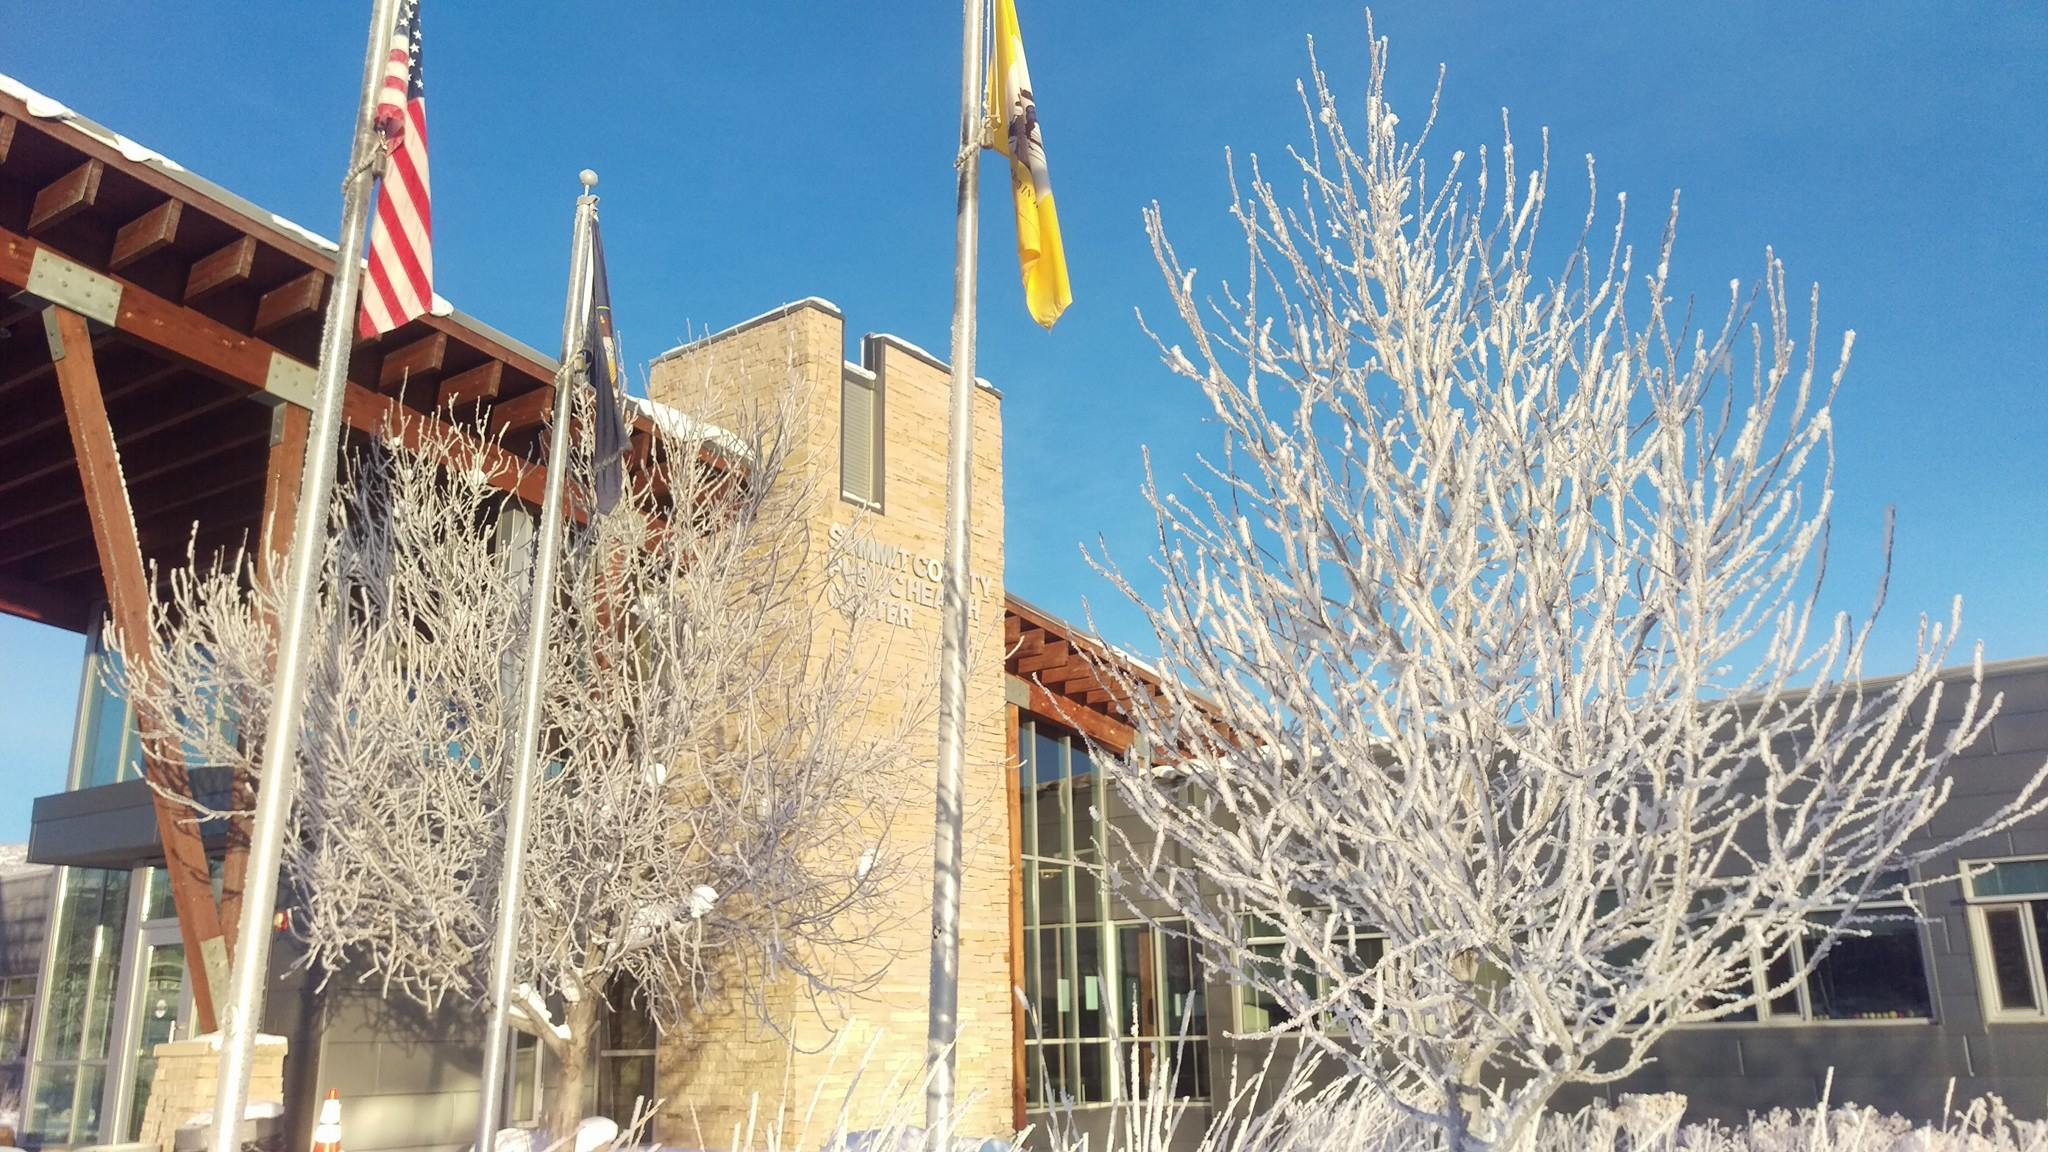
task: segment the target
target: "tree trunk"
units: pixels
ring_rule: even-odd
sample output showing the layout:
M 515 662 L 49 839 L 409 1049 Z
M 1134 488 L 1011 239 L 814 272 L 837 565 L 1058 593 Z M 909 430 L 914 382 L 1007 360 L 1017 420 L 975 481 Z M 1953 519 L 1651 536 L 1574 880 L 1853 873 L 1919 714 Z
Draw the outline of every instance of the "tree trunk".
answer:
M 558 1057 L 552 1092 L 545 1102 L 544 1123 L 546 1131 L 556 1138 L 568 1136 L 585 1114 L 588 1075 L 595 1045 L 595 1027 L 601 1002 L 587 993 L 581 999 L 565 1006 L 564 1021 L 569 1033 L 566 1043 L 551 1053 Z

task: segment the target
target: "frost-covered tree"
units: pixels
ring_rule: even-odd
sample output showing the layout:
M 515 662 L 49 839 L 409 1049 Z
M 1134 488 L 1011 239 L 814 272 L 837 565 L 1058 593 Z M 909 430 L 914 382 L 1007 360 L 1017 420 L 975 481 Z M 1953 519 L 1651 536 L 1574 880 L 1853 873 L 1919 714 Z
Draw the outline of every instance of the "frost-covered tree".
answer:
M 1639 1070 L 1672 1025 L 1731 1016 L 1801 979 L 1905 869 L 2040 807 L 2040 777 L 1976 830 L 1937 844 L 1928 829 L 1950 786 L 1943 770 L 1990 720 L 1975 677 L 1938 679 L 1959 619 L 1921 623 L 1916 658 L 1895 680 L 1864 681 L 1870 626 L 1816 608 L 1833 501 L 1830 411 L 1851 345 L 1817 365 L 1817 293 L 1799 332 L 1778 262 L 1699 327 L 1692 304 L 1672 302 L 1672 224 L 1647 267 L 1591 202 L 1579 235 L 1538 241 L 1550 172 L 1512 147 L 1427 165 L 1422 136 L 1404 143 L 1385 95 L 1385 42 L 1373 41 L 1363 106 L 1347 125 L 1320 69 L 1302 90 L 1310 143 L 1289 152 L 1287 188 L 1254 163 L 1231 208 L 1250 255 L 1242 279 L 1201 290 L 1153 208 L 1147 227 L 1184 335 L 1156 335 L 1166 367 L 1199 388 L 1223 434 L 1221 453 L 1185 482 L 1146 481 L 1160 548 L 1146 578 L 1103 565 L 1156 631 L 1161 679 L 1155 687 L 1112 669 L 1150 755 L 1177 770 L 1119 772 L 1121 792 L 1158 837 L 1120 871 L 1172 905 L 1226 970 L 1284 1008 L 1284 1025 L 1458 1149 L 1520 1148 L 1561 1086 L 1606 1083 Z M 1796 960 L 1759 993 L 1750 977 L 1757 957 Z
M 611 513 L 569 522 L 547 652 L 541 779 L 533 803 L 521 927 L 519 1012 L 560 1072 L 549 1102 L 549 1127 L 564 1131 L 578 1117 L 607 996 L 630 995 L 667 1028 L 716 998 L 766 1010 L 765 992 L 803 990 L 823 1013 L 887 962 L 874 943 L 890 868 L 877 854 L 900 783 L 902 733 L 870 721 L 864 599 L 828 585 L 836 559 L 803 514 L 815 495 L 785 427 L 794 394 L 726 430 L 657 407 L 648 451 L 628 468 L 624 497 Z M 484 999 L 532 569 L 532 512 L 503 491 L 514 477 L 478 430 L 423 421 L 353 455 L 332 506 L 301 758 L 302 781 L 286 855 L 286 900 L 306 965 L 430 1007 Z M 143 738 L 184 745 L 188 760 L 256 773 L 270 699 L 277 580 L 254 580 L 248 556 L 179 571 L 153 618 L 155 652 L 125 687 L 159 723 Z

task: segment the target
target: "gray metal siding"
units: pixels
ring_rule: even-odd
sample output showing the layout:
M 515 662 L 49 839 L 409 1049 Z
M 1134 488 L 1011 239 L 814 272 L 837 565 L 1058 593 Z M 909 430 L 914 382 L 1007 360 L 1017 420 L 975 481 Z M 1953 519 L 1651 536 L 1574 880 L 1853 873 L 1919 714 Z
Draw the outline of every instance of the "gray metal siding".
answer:
M 1568 1090 L 1556 1099 L 1558 1109 L 1573 1110 L 1596 1096 L 1610 1099 L 1630 1091 L 1684 1093 L 1693 1118 L 1738 1120 L 1750 1113 L 1810 1106 L 1819 1099 L 1832 1069 L 1832 1100 L 1871 1105 L 1918 1120 L 1937 1120 L 1952 1088 L 1956 1103 L 1994 1092 L 2023 1117 L 2048 1117 L 2048 1023 L 1988 1023 L 1981 995 L 1965 903 L 1958 883 L 1948 881 L 1924 893 L 1922 937 L 1936 1016 L 1932 1022 L 1701 1025 L 1676 1029 L 1658 1044 L 1650 1067 L 1615 1086 Z M 2002 808 L 2048 761 L 2048 665 L 2031 661 L 1986 669 L 1984 703 L 2002 695 L 2000 710 L 1985 733 L 1950 765 L 1955 790 L 1928 834 L 1932 842 L 1952 837 Z M 1231 1040 L 1222 1034 L 1233 1025 L 1230 988 L 1213 984 L 1210 998 L 1212 1096 L 1223 1099 L 1233 1064 L 1253 1072 L 1273 1041 Z M 1951 852 L 1922 871 L 1923 876 L 1953 874 L 1960 860 L 2048 854 L 2048 814 Z M 1952 729 L 1967 697 L 1951 681 L 1936 711 L 1938 735 Z M 1098 1131 L 1111 1121 L 1090 1119 L 1085 1126 Z M 1135 844 L 1144 840 L 1123 826 Z

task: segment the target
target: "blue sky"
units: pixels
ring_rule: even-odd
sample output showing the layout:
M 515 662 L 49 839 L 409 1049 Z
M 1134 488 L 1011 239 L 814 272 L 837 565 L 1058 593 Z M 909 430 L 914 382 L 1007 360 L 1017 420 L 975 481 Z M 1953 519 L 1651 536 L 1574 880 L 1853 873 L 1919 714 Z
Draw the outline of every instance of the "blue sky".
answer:
M 1602 186 L 1647 209 L 1684 190 L 1676 281 L 1715 300 L 1730 277 L 1754 278 L 1772 244 L 1796 284 L 1820 280 L 1829 349 L 1845 326 L 1858 330 L 1856 359 L 1837 409 L 1839 501 L 1829 603 L 1860 612 L 1870 603 L 1883 508 L 1899 511 L 1892 597 L 1871 670 L 1896 670 L 1912 647 L 1915 616 L 1965 598 L 1965 631 L 1995 660 L 2048 653 L 2048 409 L 2037 350 L 2047 332 L 2048 7 L 2021 3 L 1605 5 L 1448 3 L 1382 7 L 1377 28 L 1393 39 L 1392 99 L 1417 124 L 1440 63 L 1448 67 L 1438 153 L 1495 143 L 1506 106 L 1531 153 L 1538 126 L 1550 127 L 1558 219 L 1577 219 L 1580 156 L 1598 156 Z M 876 329 L 943 350 L 949 317 L 959 16 L 948 5 L 743 3 L 442 4 L 425 8 L 439 290 L 461 308 L 539 347 L 557 338 L 576 170 L 599 170 L 613 297 L 628 356 L 639 363 L 682 339 L 810 294 L 838 302 L 853 336 Z M 1023 313 L 999 171 L 988 170 L 980 372 L 1005 391 L 1009 589 L 1070 617 L 1090 602 L 1110 635 L 1144 648 L 1138 620 L 1087 570 L 1076 549 L 1099 534 L 1126 560 L 1141 560 L 1151 524 L 1137 496 L 1141 444 L 1175 468 L 1215 441 L 1194 397 L 1162 372 L 1132 313 L 1166 303 L 1139 224 L 1140 207 L 1159 199 L 1182 252 L 1198 267 L 1242 267 L 1228 218 L 1223 149 L 1274 154 L 1303 135 L 1294 87 L 1311 33 L 1339 91 L 1359 91 L 1364 13 L 1357 2 L 1019 0 L 1078 301 L 1050 335 Z M 368 5 L 17 0 L 0 69 L 257 202 L 331 236 Z M 0 843 L 26 835 L 28 797 L 60 787 L 78 681 L 79 638 L 0 618 Z M 1662 222 L 1638 208 L 1639 244 Z

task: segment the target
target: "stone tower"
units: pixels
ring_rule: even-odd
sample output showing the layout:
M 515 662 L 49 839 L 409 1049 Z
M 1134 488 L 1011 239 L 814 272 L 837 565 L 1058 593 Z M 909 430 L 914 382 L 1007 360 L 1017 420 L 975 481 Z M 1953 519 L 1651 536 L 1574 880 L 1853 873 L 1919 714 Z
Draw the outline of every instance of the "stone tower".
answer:
M 873 549 L 854 563 L 872 563 L 884 590 L 880 624 L 863 635 L 880 643 L 872 722 L 888 722 L 909 692 L 927 693 L 936 682 L 946 493 L 948 368 L 927 352 L 887 335 L 864 336 L 860 363 L 846 362 L 844 316 L 830 303 L 804 300 L 664 354 L 650 366 L 649 395 L 713 423 L 797 389 L 794 465 L 816 483 L 806 510 L 817 538 L 857 530 Z M 897 1121 L 923 1124 L 921 1072 L 925 1048 L 936 731 L 927 719 L 908 746 L 910 787 L 886 842 L 901 881 L 893 890 L 896 960 L 834 1028 L 818 1020 L 795 990 L 774 1005 L 775 1029 L 741 1004 L 675 1025 L 657 1057 L 662 1140 L 723 1148 L 758 1106 L 756 1125 L 773 1125 L 778 1104 L 787 1106 L 783 1137 L 810 1148 L 822 1143 L 848 1094 L 852 1127 L 873 1127 L 894 1107 Z M 996 1134 L 1010 1131 L 1012 1052 L 1007 785 L 1011 775 L 1003 681 L 1004 545 L 1000 398 L 992 389 L 975 389 L 972 508 L 973 629 L 966 781 L 958 1077 L 961 1134 Z M 815 1095 L 817 1114 L 801 1129 Z M 929 717 L 933 701 L 916 704 Z

